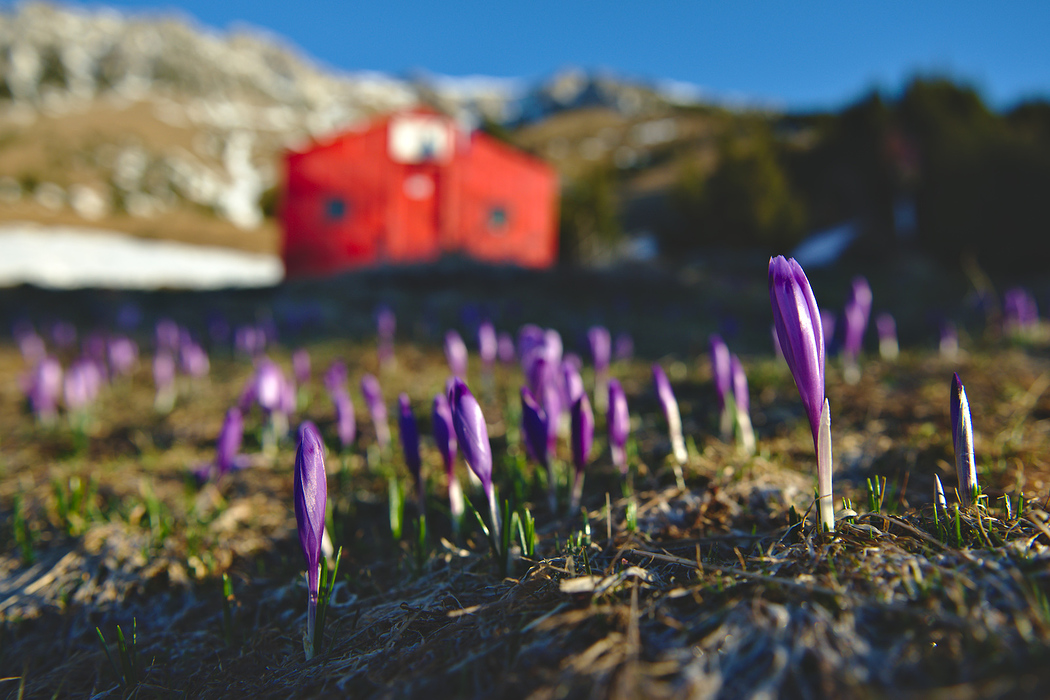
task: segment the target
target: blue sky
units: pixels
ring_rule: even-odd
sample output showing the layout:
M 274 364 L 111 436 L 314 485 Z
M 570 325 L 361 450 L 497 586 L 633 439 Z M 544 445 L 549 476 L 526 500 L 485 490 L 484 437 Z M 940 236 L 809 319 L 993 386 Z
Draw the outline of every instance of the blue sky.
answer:
M 1050 97 L 1050 2 L 901 2 L 731 1 L 709 2 L 571 2 L 531 1 L 445 2 L 403 0 L 363 3 L 344 1 L 201 0 L 163 1 L 117 0 L 101 4 L 138 12 L 175 12 L 222 31 L 247 24 L 278 35 L 322 64 L 342 70 L 377 70 L 402 75 L 419 69 L 441 74 L 537 78 L 567 66 L 606 69 L 625 76 L 651 80 L 668 79 L 694 83 L 717 97 L 768 103 L 794 109 L 837 107 L 874 87 L 894 92 L 915 72 L 943 74 L 973 83 L 994 106 L 1005 107 L 1030 96 Z

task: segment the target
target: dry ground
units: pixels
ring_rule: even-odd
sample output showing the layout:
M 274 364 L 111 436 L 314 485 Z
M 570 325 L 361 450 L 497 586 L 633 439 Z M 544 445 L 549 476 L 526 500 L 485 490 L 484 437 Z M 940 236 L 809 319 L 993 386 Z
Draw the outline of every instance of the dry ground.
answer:
M 674 487 L 664 423 L 649 381 L 649 359 L 621 362 L 612 371 L 624 380 L 634 422 L 635 492 L 627 496 L 600 437 L 585 488 L 586 515 L 549 512 L 542 480 L 520 455 L 515 420 L 518 368 L 499 368 L 491 391 L 485 391 L 475 355 L 469 383 L 484 400 L 501 494 L 535 514 L 539 536 L 536 553 L 499 572 L 476 525 L 457 542 L 448 527 L 445 482 L 432 441 L 423 445 L 429 493 L 429 537 L 423 551 L 414 545 L 415 509 L 410 503 L 403 542 L 391 539 L 387 501 L 388 476 L 408 477 L 397 448 L 380 455 L 355 384 L 363 371 L 377 371 L 373 340 L 349 332 L 306 337 L 315 368 L 310 400 L 294 420 L 313 419 L 328 439 L 330 532 L 344 551 L 322 656 L 306 662 L 301 643 L 307 602 L 291 501 L 294 445 L 286 440 L 271 454 L 260 449 L 257 414 L 248 418 L 245 448 L 254 465 L 198 489 L 187 470 L 212 457 L 218 425 L 252 370 L 247 360 L 216 349 L 208 381 L 183 384 L 173 412 L 156 414 L 146 356 L 134 378 L 105 389 L 83 444 L 63 421 L 53 427 L 36 426 L 21 400 L 22 359 L 9 343 L 0 351 L 0 697 L 423 697 L 994 697 L 1046 697 L 1050 692 L 1050 646 L 1048 486 L 1050 482 L 1050 352 L 1045 344 L 965 339 L 968 352 L 952 362 L 918 348 L 892 364 L 869 358 L 859 385 L 845 386 L 836 362 L 828 362 L 838 497 L 850 497 L 857 515 L 831 535 L 816 533 L 810 508 L 815 481 L 812 442 L 787 368 L 759 352 L 746 356 L 760 451 L 752 458 L 716 438 L 715 400 L 707 357 L 683 351 L 661 358 L 672 377 L 691 442 L 685 492 Z M 973 408 L 979 476 L 988 500 L 983 508 L 936 516 L 931 505 L 933 475 L 955 488 L 947 391 L 953 370 L 963 377 Z M 389 404 L 407 390 L 427 436 L 429 404 L 448 372 L 435 342 L 417 341 L 427 305 L 415 319 L 399 308 L 398 367 L 379 374 Z M 356 449 L 344 455 L 335 447 L 332 410 L 318 376 L 336 356 L 348 361 L 361 434 Z M 127 633 L 135 620 L 138 686 L 125 688 L 97 642 L 96 625 L 116 652 L 117 624 Z M 882 503 L 870 508 L 867 479 L 886 478 Z M 70 297 L 22 293 L 32 311 Z M 230 624 L 225 623 L 221 574 L 231 577 Z M 215 297 L 175 295 L 164 303 L 197 304 Z M 270 354 L 288 368 L 291 339 Z

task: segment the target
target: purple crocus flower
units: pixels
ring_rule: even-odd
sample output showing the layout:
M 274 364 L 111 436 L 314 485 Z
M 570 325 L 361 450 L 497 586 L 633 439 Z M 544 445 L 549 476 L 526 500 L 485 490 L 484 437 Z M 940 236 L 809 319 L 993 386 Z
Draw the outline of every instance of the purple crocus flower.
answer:
M 595 422 L 589 400 L 585 393 L 581 393 L 572 405 L 571 412 L 571 437 L 573 460 L 575 471 L 575 475 L 570 507 L 570 511 L 575 511 L 579 506 L 582 494 L 585 468 L 589 461 L 593 442 Z
M 556 511 L 557 503 L 557 486 L 551 459 L 553 445 L 549 421 L 549 415 L 540 404 L 531 390 L 526 386 L 521 386 L 522 430 L 526 452 L 547 471 L 549 494 L 549 499 L 552 512 Z
M 858 276 L 853 282 L 851 297 L 847 303 L 844 311 L 845 327 L 843 342 L 843 354 L 846 365 L 844 377 L 848 383 L 855 384 L 860 378 L 860 370 L 857 361 L 863 346 L 863 338 L 867 328 L 872 304 L 872 292 L 866 280 L 862 277 Z
M 35 331 L 31 325 L 26 324 L 26 327 L 16 328 L 15 333 L 15 337 L 24 360 L 31 366 L 35 366 L 45 357 L 47 352 L 45 341 Z
M 1034 298 L 1025 290 L 1019 287 L 1015 287 L 1005 291 L 1003 296 L 1004 302 L 1004 330 L 1009 334 L 1028 333 L 1038 325 L 1038 310 Z
M 608 373 L 611 357 L 611 339 L 609 331 L 603 326 L 594 326 L 588 330 L 587 337 L 595 372 L 595 384 L 594 389 L 595 407 L 598 412 L 604 414 L 607 410 L 607 397 Z
M 173 320 L 165 318 L 156 322 L 155 330 L 156 348 L 158 352 L 163 351 L 173 354 L 178 351 L 180 332 L 179 326 Z
M 279 366 L 267 358 L 263 358 L 257 365 L 254 382 L 255 382 L 254 398 L 260 407 L 269 414 L 281 411 L 284 399 L 282 395 L 284 391 L 285 378 Z
M 387 417 L 387 411 L 378 380 L 372 374 L 364 374 L 361 380 L 360 387 L 366 404 L 372 417 L 376 435 L 377 442 L 380 448 L 384 450 L 389 446 L 391 438 Z
M 483 321 L 478 328 L 478 341 L 479 355 L 484 367 L 489 370 L 497 359 L 498 349 L 498 341 L 496 332 L 492 323 L 488 321 Z
M 380 366 L 385 367 L 390 366 L 395 362 L 394 343 L 396 328 L 396 318 L 393 311 L 387 305 L 382 305 L 377 310 L 376 317 L 378 344 L 378 357 Z
M 311 365 L 309 353 L 305 348 L 298 348 L 291 356 L 293 375 L 298 386 L 304 386 L 310 382 L 311 374 Z
M 345 393 L 347 389 L 348 374 L 345 362 L 337 359 L 333 361 L 325 373 L 323 378 L 324 386 L 334 400 L 339 393 Z
M 808 279 L 797 261 L 779 256 L 770 259 L 768 277 L 769 290 L 775 325 L 779 343 L 797 387 L 810 423 L 818 462 L 818 508 L 821 528 L 834 529 L 834 513 L 832 487 L 832 465 L 829 406 L 824 395 L 825 342 L 820 322 L 819 310 Z
M 614 343 L 613 356 L 617 361 L 628 361 L 633 357 L 634 349 L 634 344 L 632 336 L 626 332 L 622 332 L 617 335 Z
M 67 321 L 58 321 L 52 327 L 52 339 L 57 347 L 67 349 L 71 347 L 76 343 L 77 335 L 76 327 L 71 323 Z
M 562 381 L 565 388 L 565 392 L 564 397 L 568 406 L 572 406 L 585 392 L 582 378 L 576 365 L 567 358 L 562 363 L 561 369 Z
M 516 358 L 516 354 L 514 342 L 512 336 L 507 332 L 500 332 L 497 341 L 497 352 L 500 362 L 504 364 L 512 364 Z
M 684 478 L 681 473 L 681 465 L 687 461 L 688 455 L 685 447 L 682 429 L 682 423 L 678 405 L 668 378 L 660 365 L 654 363 L 652 367 L 653 378 L 658 398 L 668 426 L 672 450 L 676 466 L 676 477 L 679 487 L 684 487 Z
M 964 507 L 972 504 L 974 495 L 978 487 L 974 456 L 971 414 L 965 390 L 957 373 L 954 373 L 951 387 L 950 406 L 954 452 L 959 486 L 959 498 Z
M 731 436 L 734 417 L 731 412 L 727 403 L 727 398 L 730 394 L 732 381 L 732 372 L 730 364 L 730 351 L 719 334 L 711 334 L 709 338 L 712 372 L 720 416 L 720 433 L 723 441 L 728 441 Z
M 417 424 L 411 406 L 409 396 L 405 393 L 401 393 L 398 400 L 399 412 L 398 420 L 400 440 L 406 465 L 411 473 L 416 484 L 418 504 L 421 513 L 425 508 L 425 488 L 421 472 L 421 461 L 419 449 L 419 436 Z
M 457 532 L 464 512 L 464 502 L 461 487 L 454 468 L 457 449 L 457 442 L 451 409 L 446 394 L 439 393 L 434 396 L 432 415 L 433 432 L 436 445 L 441 456 L 446 470 L 453 527 Z
M 66 408 L 71 412 L 84 410 L 97 398 L 102 382 L 102 376 L 96 364 L 89 359 L 83 358 L 74 362 L 65 374 L 63 391 Z
M 462 378 L 466 377 L 468 361 L 468 351 L 466 345 L 457 331 L 453 330 L 449 330 L 445 335 L 444 346 L 444 350 L 448 364 L 453 375 Z
M 237 457 L 242 446 L 244 424 L 241 412 L 238 407 L 231 407 L 227 412 L 217 439 L 215 463 L 220 476 L 226 473 L 235 467 Z
M 174 357 L 167 351 L 160 351 L 153 358 L 152 369 L 156 390 L 155 406 L 157 410 L 164 412 L 170 411 L 175 401 L 175 377 L 176 367 Z
M 63 387 L 63 371 L 61 365 L 55 357 L 44 357 L 36 366 L 30 378 L 27 393 L 32 411 L 40 422 L 49 422 L 56 417 L 58 400 Z
M 754 454 L 756 444 L 753 427 L 749 415 L 749 393 L 746 373 L 741 362 L 734 353 L 730 359 L 734 403 L 736 410 L 736 421 L 740 431 L 740 439 L 747 454 Z
M 348 449 L 353 442 L 356 435 L 356 420 L 354 406 L 348 393 L 344 389 L 336 392 L 333 397 L 333 402 L 335 407 L 337 432 L 341 445 L 344 450 Z
M 294 465 L 294 507 L 300 544 L 306 563 L 309 601 L 308 606 L 307 649 L 312 648 L 319 591 L 320 566 L 327 494 L 327 486 L 324 461 L 324 446 L 316 426 L 307 420 L 299 428 L 299 444 Z
M 486 423 L 479 404 L 465 383 L 460 378 L 455 378 L 450 387 L 448 398 L 459 448 L 470 468 L 482 483 L 490 508 L 492 531 L 499 542 L 499 516 L 492 479 L 492 457 Z
M 210 364 L 208 356 L 201 346 L 190 340 L 181 345 L 180 350 L 180 361 L 184 372 L 188 375 L 195 378 L 201 378 L 208 375 L 210 368 Z
M 113 374 L 125 376 L 132 373 L 138 360 L 138 347 L 134 341 L 124 336 L 117 336 L 109 340 L 107 352 L 109 365 Z
M 626 444 L 630 430 L 630 417 L 625 393 L 619 380 L 611 378 L 608 385 L 608 425 L 609 443 L 613 464 L 618 467 L 622 474 L 626 476 L 628 469 L 626 450 Z
M 880 356 L 884 359 L 889 360 L 893 360 L 897 358 L 899 354 L 899 348 L 895 320 L 891 314 L 884 312 L 877 315 L 875 320 L 877 333 L 879 338 L 879 344 Z

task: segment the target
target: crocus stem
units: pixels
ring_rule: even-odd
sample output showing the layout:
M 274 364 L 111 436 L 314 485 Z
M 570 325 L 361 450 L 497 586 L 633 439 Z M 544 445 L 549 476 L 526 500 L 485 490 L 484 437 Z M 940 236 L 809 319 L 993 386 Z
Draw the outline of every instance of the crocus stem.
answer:
M 500 519 L 497 500 L 495 495 L 494 488 L 491 484 L 487 484 L 485 489 L 490 508 L 490 515 L 492 528 L 492 532 L 495 542 L 500 543 Z
M 305 642 L 305 648 L 307 661 L 314 656 L 314 643 L 317 609 L 319 596 L 317 590 L 310 590 L 309 593 L 307 631 Z
M 740 441 L 747 455 L 753 455 L 756 450 L 756 440 L 752 424 L 747 412 L 739 409 L 736 411 L 737 422 L 740 432 Z
M 721 438 L 725 442 L 729 442 L 732 437 L 733 429 L 733 411 L 730 406 L 730 400 L 727 400 L 726 405 L 720 413 L 720 423 L 719 425 Z
M 461 486 L 455 474 L 449 474 L 449 491 L 450 509 L 454 534 L 458 538 L 460 526 L 464 511 L 464 501 Z
M 817 440 L 818 482 L 818 508 L 821 530 L 834 531 L 834 506 L 832 488 L 832 449 L 830 423 L 830 411 L 829 402 L 825 398 L 820 418 Z
M 579 507 L 581 501 L 584 478 L 584 474 L 583 470 L 576 470 L 575 473 L 569 509 L 570 514 L 576 511 Z

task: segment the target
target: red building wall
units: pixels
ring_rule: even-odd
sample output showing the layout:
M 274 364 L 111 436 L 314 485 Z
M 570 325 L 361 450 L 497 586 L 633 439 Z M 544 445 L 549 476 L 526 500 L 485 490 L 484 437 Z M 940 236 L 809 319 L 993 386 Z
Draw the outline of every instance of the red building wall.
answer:
M 286 187 L 281 209 L 286 271 L 289 276 L 331 273 L 345 268 L 388 263 L 428 262 L 436 259 L 444 252 L 461 252 L 482 261 L 546 268 L 557 260 L 556 174 L 545 164 L 482 133 L 463 134 L 447 121 L 452 146 L 432 158 L 393 158 L 390 127 L 393 117 L 377 122 L 364 131 L 351 132 L 286 156 Z M 445 119 L 430 114 L 422 119 Z

